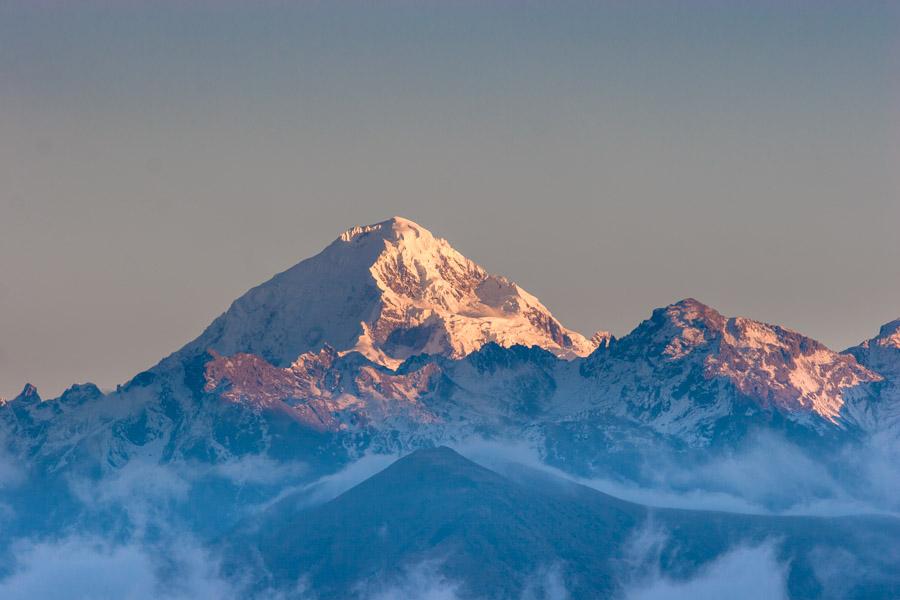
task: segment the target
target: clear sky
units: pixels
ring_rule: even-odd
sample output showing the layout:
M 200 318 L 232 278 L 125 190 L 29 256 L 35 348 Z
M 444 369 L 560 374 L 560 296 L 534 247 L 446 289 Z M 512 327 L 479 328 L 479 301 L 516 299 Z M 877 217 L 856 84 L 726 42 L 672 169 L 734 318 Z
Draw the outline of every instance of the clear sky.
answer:
M 541 299 L 566 325 L 589 334 L 600 327 L 623 335 L 657 307 L 691 295 L 725 312 L 785 324 L 839 349 L 874 334 L 880 324 L 900 315 L 900 7 L 896 2 L 712 2 L 438 2 L 112 1 L 0 0 L 0 396 L 13 396 L 29 380 L 48 398 L 75 381 L 115 386 L 193 338 L 241 292 L 319 250 L 349 226 L 401 215 L 419 222 L 492 271 L 509 276 Z

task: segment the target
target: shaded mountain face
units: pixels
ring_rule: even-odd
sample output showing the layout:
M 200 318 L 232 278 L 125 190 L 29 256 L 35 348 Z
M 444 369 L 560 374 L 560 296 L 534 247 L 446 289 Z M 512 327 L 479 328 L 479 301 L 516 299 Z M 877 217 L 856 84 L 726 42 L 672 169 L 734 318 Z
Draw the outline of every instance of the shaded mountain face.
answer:
M 277 366 L 289 366 L 304 352 L 317 351 L 326 344 L 340 351 L 356 350 L 375 362 L 394 367 L 410 356 L 425 353 L 459 358 L 492 341 L 507 346 L 517 344 L 542 346 L 557 355 L 568 358 L 588 355 L 597 344 L 562 326 L 536 298 L 502 276 L 492 275 L 422 227 L 406 219 L 396 217 L 381 223 L 347 230 L 320 254 L 300 263 L 243 295 L 196 340 L 181 351 L 183 355 L 211 349 L 226 355 L 245 353 L 258 355 Z
M 886 324 L 881 327 L 878 335 L 846 350 L 845 353 L 854 356 L 859 363 L 891 380 L 900 380 L 900 318 Z
M 667 577 L 677 580 L 694 577 L 716 558 L 735 548 L 770 543 L 785 572 L 776 574 L 792 597 L 827 597 L 834 582 L 822 575 L 831 569 L 819 562 L 844 553 L 853 554 L 857 573 L 844 573 L 842 597 L 889 597 L 900 591 L 900 577 L 894 569 L 900 523 L 896 519 L 771 517 L 671 510 L 652 510 L 543 474 L 517 470 L 513 479 L 477 465 L 447 447 L 416 451 L 326 504 L 311 508 L 289 496 L 225 539 L 227 571 L 245 581 L 248 572 L 268 575 L 255 581 L 256 589 L 295 588 L 299 580 L 318 598 L 375 598 L 386 589 L 403 589 L 402 578 L 426 569 L 429 579 L 452 589 L 454 598 L 615 597 L 629 591 L 635 585 L 633 568 L 647 561 Z
M 318 598 L 368 597 L 378 592 L 376 578 L 402 573 L 403 568 L 434 561 L 446 577 L 465 582 L 468 595 L 484 598 L 518 598 L 530 575 L 568 556 L 574 561 L 602 557 L 605 564 L 624 541 L 624 535 L 644 514 L 643 509 L 606 497 L 600 502 L 575 494 L 569 499 L 531 492 L 443 447 L 417 451 L 327 504 L 308 510 L 297 510 L 295 498 L 288 497 L 254 522 L 251 531 L 228 537 L 232 560 L 229 568 L 239 572 L 255 554 L 264 563 L 254 571 L 271 573 L 271 580 L 261 581 L 262 588 L 288 586 L 304 577 Z M 584 569 L 583 587 L 603 597 L 612 591 L 612 582 L 601 569 Z
M 852 356 L 861 364 L 872 371 L 878 373 L 884 380 L 880 387 L 879 400 L 869 415 L 872 429 L 893 430 L 900 436 L 900 318 L 881 326 L 878 335 L 846 350 L 845 354 Z

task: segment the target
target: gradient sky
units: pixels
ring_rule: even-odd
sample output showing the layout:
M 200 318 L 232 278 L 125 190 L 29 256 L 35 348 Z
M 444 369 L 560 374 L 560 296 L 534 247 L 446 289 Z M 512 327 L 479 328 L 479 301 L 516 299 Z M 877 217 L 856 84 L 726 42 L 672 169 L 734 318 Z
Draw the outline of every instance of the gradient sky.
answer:
M 508 276 L 539 297 L 567 325 L 589 334 L 600 327 L 623 335 L 658 306 L 692 295 L 726 313 L 785 324 L 839 349 L 875 334 L 880 324 L 900 315 L 900 6 L 890 2 L 326 2 L 100 1 L 0 0 L 0 396 L 14 396 L 28 380 L 49 398 L 73 382 L 120 383 L 196 336 L 243 291 L 323 248 L 345 228 L 399 214 L 417 221 L 490 270 Z

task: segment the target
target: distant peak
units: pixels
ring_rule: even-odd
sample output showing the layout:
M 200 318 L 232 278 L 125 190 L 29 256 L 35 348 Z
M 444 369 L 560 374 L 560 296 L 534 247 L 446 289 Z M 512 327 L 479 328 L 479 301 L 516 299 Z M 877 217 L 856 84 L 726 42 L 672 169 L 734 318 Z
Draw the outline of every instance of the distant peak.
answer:
M 489 481 L 499 479 L 499 475 L 485 468 L 460 454 L 455 450 L 446 446 L 420 448 L 399 459 L 383 472 L 395 474 L 410 471 L 420 471 L 424 469 L 429 475 L 444 482 L 449 475 L 475 477 L 482 481 Z
M 391 225 L 393 227 L 403 227 L 421 230 L 425 229 L 420 225 L 412 220 L 401 216 L 394 216 L 382 223 Z
M 657 323 L 669 323 L 681 328 L 701 323 L 705 324 L 708 328 L 718 329 L 724 326 L 726 319 L 721 313 L 709 306 L 693 298 L 686 298 L 667 306 L 654 310 L 652 320 Z
M 359 226 L 355 226 L 341 233 L 338 239 L 344 242 L 350 242 L 363 235 L 381 230 L 380 224 L 375 225 Z
M 22 391 L 14 400 L 22 400 L 30 402 L 38 402 L 42 400 L 35 386 L 28 382 L 24 387 Z
M 369 234 L 376 234 L 379 238 L 398 240 L 408 236 L 417 237 L 433 237 L 430 231 L 411 220 L 399 216 L 395 216 L 383 221 L 369 225 L 357 225 L 343 232 L 338 239 L 344 242 L 351 242 Z
M 877 337 L 881 339 L 887 339 L 893 341 L 896 346 L 900 347 L 900 317 L 882 326 Z
M 590 341 L 595 347 L 600 348 L 604 348 L 610 346 L 614 339 L 614 336 L 608 331 L 603 330 L 599 330 L 591 336 Z
M 865 341 L 855 348 L 865 348 L 900 349 L 900 317 L 881 326 L 878 335 Z
M 867 364 L 870 363 L 864 354 L 871 350 L 880 349 L 900 350 L 900 317 L 881 326 L 877 335 L 864 341 L 858 345 L 847 349 L 845 352 L 852 354 L 859 360 Z
M 426 447 L 415 450 L 411 455 L 416 455 L 422 457 L 444 457 L 464 460 L 464 458 L 457 452 L 449 447 L 444 445 L 432 447 Z
M 74 384 L 64 391 L 60 399 L 66 401 L 92 399 L 102 396 L 102 391 L 93 383 L 88 382 L 83 384 Z
M 683 311 L 706 312 L 711 311 L 718 312 L 708 305 L 692 297 L 688 297 L 672 304 L 667 308 Z
M 244 294 L 196 340 L 189 345 L 192 349 L 215 350 L 224 355 L 243 353 L 258 354 L 281 368 L 290 365 L 302 354 L 329 344 L 338 352 L 356 351 L 373 361 L 392 368 L 415 354 L 434 354 L 458 358 L 481 348 L 485 343 L 494 342 L 506 347 L 518 344 L 528 346 L 537 345 L 565 358 L 588 355 L 596 346 L 581 335 L 562 326 L 539 300 L 506 278 L 491 274 L 453 248 L 449 242 L 407 218 L 396 216 L 374 224 L 352 226 L 320 253 L 303 261 Z

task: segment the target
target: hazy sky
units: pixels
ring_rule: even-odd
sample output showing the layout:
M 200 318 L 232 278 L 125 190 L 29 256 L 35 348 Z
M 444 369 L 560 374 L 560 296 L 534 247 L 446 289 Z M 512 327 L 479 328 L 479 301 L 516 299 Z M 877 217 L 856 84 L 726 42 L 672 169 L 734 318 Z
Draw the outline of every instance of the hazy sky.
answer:
M 724 312 L 785 324 L 840 349 L 870 335 L 900 312 L 900 5 L 890 2 L 444 2 L 106 1 L 0 0 L 0 396 L 13 396 L 30 380 L 48 398 L 75 381 L 115 386 L 193 338 L 241 292 L 321 249 L 345 228 L 399 214 L 417 221 L 490 270 L 507 275 L 539 297 L 565 324 L 589 334 L 600 327 L 624 335 L 654 308 L 691 295 Z

